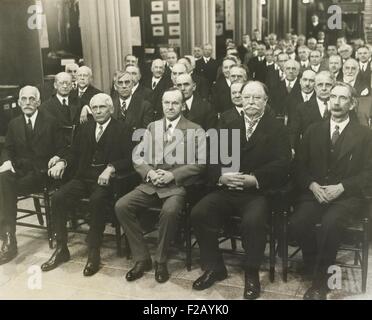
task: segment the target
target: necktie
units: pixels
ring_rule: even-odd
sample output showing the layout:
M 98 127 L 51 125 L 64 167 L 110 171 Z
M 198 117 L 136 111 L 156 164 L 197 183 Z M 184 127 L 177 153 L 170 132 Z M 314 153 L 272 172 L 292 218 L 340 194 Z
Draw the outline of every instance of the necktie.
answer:
M 172 135 L 171 131 L 172 125 L 170 122 L 164 134 L 164 141 L 168 143 L 172 141 Z
M 65 115 L 69 122 L 71 119 L 70 110 L 68 105 L 67 104 L 67 99 L 63 98 L 65 99 L 62 99 L 62 104 L 63 110 L 65 114 Z
M 96 137 L 96 142 L 98 143 L 100 139 L 103 134 L 103 127 L 101 124 L 99 127 L 99 130 Z
M 76 82 L 74 82 L 73 81 L 72 86 L 74 90 L 78 87 L 77 86 Z
M 324 103 L 325 109 L 322 117 L 324 118 L 322 119 L 327 119 L 330 115 L 330 113 L 328 109 L 328 104 L 326 100 Z
M 28 118 L 26 126 L 26 134 L 28 139 L 32 138 L 33 132 L 32 123 L 30 118 Z
M 246 129 L 246 138 L 248 142 L 251 137 L 253 133 L 253 129 L 256 124 L 258 123 L 259 119 L 256 119 L 252 121 L 247 118 L 246 119 L 246 123 L 248 123 L 248 125 Z
M 332 145 L 335 145 L 340 135 L 339 128 L 338 124 L 337 126 L 336 124 L 335 129 L 332 135 L 331 142 L 332 140 Z
M 184 117 L 186 117 L 187 118 L 189 114 L 189 110 L 190 111 L 186 103 L 185 104 L 183 112 Z
M 292 88 L 289 82 L 288 81 L 287 92 L 290 93 L 291 93 Z
M 120 110 L 121 108 L 121 113 L 124 120 L 126 119 L 127 108 L 126 107 L 126 103 L 127 102 L 123 101 Z
M 245 117 L 244 111 L 242 111 L 244 110 L 240 111 L 240 115 L 242 123 L 242 129 L 243 127 L 245 131 L 246 130 Z
M 83 91 L 79 90 L 79 98 L 81 98 L 84 93 Z
M 157 84 L 157 83 L 155 80 L 152 84 L 152 89 L 154 90 Z

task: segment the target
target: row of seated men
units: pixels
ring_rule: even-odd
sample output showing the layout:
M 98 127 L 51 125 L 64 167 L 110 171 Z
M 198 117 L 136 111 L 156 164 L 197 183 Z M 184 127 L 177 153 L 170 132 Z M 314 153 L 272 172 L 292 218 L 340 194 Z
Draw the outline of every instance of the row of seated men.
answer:
M 0 253 L 0 264 L 6 264 L 17 256 L 16 228 L 17 196 L 36 191 L 42 187 L 46 174 L 55 179 L 64 179 L 62 185 L 52 196 L 52 220 L 57 239 L 57 246 L 50 259 L 40 267 L 44 272 L 51 271 L 70 259 L 66 222 L 69 213 L 74 209 L 81 198 L 90 197 L 89 209 L 91 216 L 88 238 L 88 258 L 83 274 L 90 277 L 100 269 L 100 250 L 105 224 L 105 211 L 113 199 L 113 178 L 134 169 L 141 178 L 141 183 L 118 200 L 114 207 L 116 215 L 128 239 L 135 265 L 126 275 L 126 281 L 136 281 L 154 266 L 156 282 L 163 283 L 169 279 L 167 260 L 170 246 L 177 230 L 179 213 L 185 205 L 187 188 L 202 183 L 211 187 L 197 202 L 191 212 L 191 223 L 200 249 L 202 274 L 193 284 L 194 290 L 205 290 L 228 276 L 218 244 L 218 236 L 226 217 L 232 214 L 241 215 L 241 237 L 245 253 L 244 268 L 244 299 L 257 299 L 261 294 L 259 271 L 264 255 L 268 219 L 270 208 L 266 194 L 268 190 L 281 188 L 286 184 L 293 164 L 294 170 L 293 178 L 298 191 L 291 220 L 291 235 L 301 247 L 306 269 L 314 280 L 304 296 L 305 299 L 327 299 L 328 267 L 334 263 L 343 232 L 348 220 L 359 212 L 372 177 L 372 138 L 370 129 L 359 124 L 353 113 L 357 105 L 357 95 L 351 85 L 336 81 L 328 71 L 318 73 L 307 71 L 303 76 L 308 74 L 312 81 L 303 81 L 310 87 L 315 78 L 315 94 L 324 98 L 327 92 L 330 116 L 315 120 L 304 132 L 292 162 L 290 135 L 283 123 L 276 118 L 268 104 L 269 94 L 267 87 L 259 81 L 239 81 L 231 84 L 231 95 L 235 106 L 221 115 L 217 128 L 228 132 L 210 129 L 206 135 L 202 126 L 187 119 L 189 112 L 183 88 L 173 87 L 164 91 L 162 98 L 163 117 L 155 121 L 149 120 L 146 131 L 135 130 L 119 117 L 114 116 L 117 109 L 111 97 L 103 93 L 96 94 L 89 100 L 89 110 L 92 114 L 85 123 L 79 126 L 71 147 L 67 146 L 60 121 L 48 107 L 40 107 L 40 93 L 34 86 L 21 88 L 18 101 L 23 114 L 10 122 L 0 167 L 0 222 L 2 242 Z M 144 239 L 138 215 L 148 208 L 161 205 L 158 242 L 153 260 Z M 56 77 L 57 97 L 71 86 L 71 75 L 63 74 Z M 132 83 L 132 75 L 125 72 L 117 77 L 115 86 L 124 87 Z M 190 75 L 179 75 L 177 81 L 190 81 Z M 71 167 L 75 168 L 68 180 L 65 175 Z M 316 237 L 315 225 L 319 222 L 321 227 Z

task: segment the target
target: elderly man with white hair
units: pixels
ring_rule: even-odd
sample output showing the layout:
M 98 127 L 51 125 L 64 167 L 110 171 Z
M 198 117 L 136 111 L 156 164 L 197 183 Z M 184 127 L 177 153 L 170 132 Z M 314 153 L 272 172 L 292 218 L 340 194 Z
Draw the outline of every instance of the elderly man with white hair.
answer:
M 97 94 L 102 92 L 96 88 L 92 84 L 93 77 L 92 75 L 92 71 L 88 66 L 83 66 L 78 69 L 76 74 L 77 84 L 77 90 L 72 91 L 72 96 L 78 100 L 81 111 L 80 118 L 80 122 L 84 122 L 88 120 L 88 114 L 92 114 L 89 107 L 89 103 L 92 97 Z
M 12 120 L 9 124 L 4 147 L 0 159 L 0 237 L 3 241 L 0 251 L 0 265 L 8 262 L 15 258 L 17 254 L 16 228 L 17 206 L 17 196 L 41 191 L 43 188 L 50 159 L 57 158 L 62 155 L 64 146 L 61 134 L 56 120 L 44 112 L 39 110 L 40 102 L 40 91 L 35 87 L 27 86 L 20 89 L 18 103 L 22 111 L 21 115 Z
M 363 78 L 357 76 L 361 73 L 360 72 L 359 63 L 354 59 L 351 58 L 347 60 L 346 61 L 343 66 L 343 82 L 349 84 L 356 90 L 358 97 L 370 96 L 371 89 L 368 82 L 363 80 Z
M 78 101 L 77 97 L 72 95 L 72 77 L 69 73 L 61 72 L 55 76 L 54 86 L 56 90 L 56 94 L 46 101 L 41 104 L 40 109 L 49 113 L 53 117 L 57 120 L 59 126 L 63 128 L 70 128 L 79 125 L 80 121 L 80 116 L 81 108 Z M 65 134 L 65 142 L 66 146 L 71 144 L 71 133 L 66 131 Z
M 131 146 L 129 130 L 117 120 L 113 119 L 114 106 L 111 97 L 103 93 L 99 93 L 92 98 L 90 102 L 93 118 L 81 126 L 72 147 L 48 172 L 50 176 L 56 179 L 62 178 L 66 167 L 75 166 L 76 170 L 73 178 L 54 193 L 52 199 L 53 220 L 57 239 L 57 248 L 49 260 L 41 266 L 42 271 L 49 271 L 54 269 L 71 258 L 67 245 L 67 231 L 66 224 L 68 215 L 77 205 L 81 198 L 89 197 L 89 212 L 91 213 L 90 226 L 88 237 L 88 260 L 83 272 L 84 276 L 92 276 L 99 270 L 100 262 L 100 249 L 108 210 L 113 200 L 113 194 L 112 177 L 129 171 L 131 167 Z

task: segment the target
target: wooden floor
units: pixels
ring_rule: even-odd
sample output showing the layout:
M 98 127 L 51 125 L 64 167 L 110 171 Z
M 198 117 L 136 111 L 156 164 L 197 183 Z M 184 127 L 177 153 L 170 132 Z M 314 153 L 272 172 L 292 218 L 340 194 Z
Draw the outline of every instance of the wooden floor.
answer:
M 189 273 L 184 266 L 185 256 L 183 252 L 173 249 L 168 265 L 171 276 L 170 280 L 164 284 L 158 284 L 154 278 L 154 271 L 146 273 L 144 277 L 133 283 L 129 283 L 123 278 L 132 265 L 132 261 L 116 256 L 115 243 L 113 237 L 105 237 L 104 246 L 101 251 L 102 261 L 102 268 L 95 276 L 88 278 L 84 277 L 82 273 L 87 258 L 86 236 L 79 234 L 69 234 L 69 246 L 72 259 L 55 270 L 45 273 L 39 273 L 39 266 L 49 258 L 53 251 L 49 249 L 46 239 L 46 231 L 20 227 L 17 230 L 19 254 L 13 261 L 0 267 L 0 299 L 60 299 L 64 300 L 87 299 L 178 299 L 182 300 L 207 299 L 242 299 L 244 275 L 241 268 L 241 258 L 225 254 L 225 260 L 229 274 L 228 278 L 209 289 L 201 292 L 192 290 L 192 283 L 201 273 L 198 263 L 198 247 L 193 250 L 193 268 Z M 291 266 L 288 282 L 284 283 L 281 278 L 280 258 L 277 258 L 276 278 L 274 283 L 269 283 L 267 264 L 264 264 L 260 273 L 262 292 L 261 299 L 283 299 L 288 300 L 301 299 L 309 283 L 301 278 L 295 271 L 295 265 Z M 329 299 L 372 299 L 372 264 L 370 264 L 369 279 L 367 293 L 363 295 L 360 290 L 360 270 L 344 270 L 342 283 L 343 289 L 334 291 L 329 295 Z M 348 254 L 341 257 L 343 261 L 352 261 L 352 256 Z M 114 232 L 108 226 L 106 232 Z M 154 248 L 150 241 L 150 248 Z M 30 204 L 25 202 L 26 207 Z

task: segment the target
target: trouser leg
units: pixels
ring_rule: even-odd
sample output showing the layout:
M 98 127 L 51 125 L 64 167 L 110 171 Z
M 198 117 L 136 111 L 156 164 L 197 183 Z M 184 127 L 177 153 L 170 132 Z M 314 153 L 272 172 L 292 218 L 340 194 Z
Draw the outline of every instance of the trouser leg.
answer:
M 138 215 L 142 210 L 146 210 L 146 208 L 160 204 L 160 200 L 156 194 L 149 195 L 137 189 L 135 189 L 118 200 L 115 205 L 115 212 L 119 221 L 123 228 L 126 235 L 135 261 L 143 261 L 151 258 L 145 241 L 140 223 L 138 219 Z

